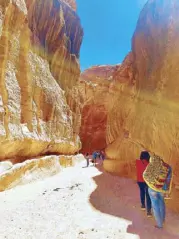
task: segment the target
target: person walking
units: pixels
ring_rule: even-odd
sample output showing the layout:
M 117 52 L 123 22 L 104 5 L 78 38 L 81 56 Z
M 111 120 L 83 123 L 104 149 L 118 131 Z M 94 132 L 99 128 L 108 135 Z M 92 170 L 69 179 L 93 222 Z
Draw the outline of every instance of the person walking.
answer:
M 85 157 L 87 162 L 87 168 L 89 165 L 89 160 L 90 158 L 89 153 L 86 153 Z
M 162 158 L 154 154 L 150 159 L 149 163 L 143 175 L 144 179 L 147 184 L 149 188 L 148 190 L 151 199 L 154 216 L 157 224 L 155 227 L 159 229 L 163 228 L 163 225 L 165 221 L 166 214 L 164 196 L 165 193 L 170 193 L 171 189 L 172 181 L 172 169 L 168 164 L 164 162 Z
M 148 191 L 148 186 L 145 182 L 143 176 L 143 174 L 146 168 L 149 163 L 150 156 L 148 152 L 146 151 L 142 151 L 140 155 L 140 159 L 137 159 L 136 161 L 137 179 L 137 183 L 139 187 L 140 193 L 141 209 L 144 210 L 146 209 L 146 205 L 147 207 L 147 216 L 150 217 L 152 216 L 151 211 L 151 200 Z
M 103 150 L 102 150 L 100 154 L 101 156 L 102 161 L 104 161 L 105 157 L 105 154 Z
M 96 162 L 97 156 L 98 156 L 96 151 L 94 151 L 92 155 L 92 158 L 93 166 L 96 166 Z
M 100 152 L 100 165 L 104 165 L 103 164 L 105 158 L 105 154 L 103 150 L 101 151 Z

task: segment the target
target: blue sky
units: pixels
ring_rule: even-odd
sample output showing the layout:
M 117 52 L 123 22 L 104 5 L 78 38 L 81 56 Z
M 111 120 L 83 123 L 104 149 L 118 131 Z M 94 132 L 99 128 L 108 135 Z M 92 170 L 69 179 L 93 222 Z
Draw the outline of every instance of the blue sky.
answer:
M 80 57 L 81 71 L 94 65 L 114 64 L 121 63 L 131 48 L 131 39 L 135 29 L 136 23 L 138 19 L 139 14 L 146 0 L 76 0 L 78 7 L 78 14 L 80 17 L 82 26 L 84 30 L 84 37 L 80 53 Z

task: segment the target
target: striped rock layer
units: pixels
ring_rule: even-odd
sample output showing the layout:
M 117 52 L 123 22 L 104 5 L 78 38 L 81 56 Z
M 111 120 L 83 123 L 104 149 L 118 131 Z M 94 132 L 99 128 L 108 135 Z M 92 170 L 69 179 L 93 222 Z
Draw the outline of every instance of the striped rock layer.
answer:
M 105 89 L 105 96 L 100 92 L 101 98 L 101 102 L 104 100 L 107 120 L 103 126 L 106 130 L 103 136 L 107 144 L 106 149 L 107 160 L 105 160 L 104 167 L 109 172 L 124 176 L 135 178 L 136 173 L 135 168 L 135 159 L 138 158 L 141 150 L 148 150 L 159 155 L 173 167 L 173 185 L 172 196 L 173 200 L 169 200 L 171 205 L 174 209 L 179 211 L 179 136 L 178 132 L 179 126 L 179 86 L 178 82 L 179 78 L 179 19 L 178 15 L 179 7 L 179 0 L 149 0 L 144 7 L 140 15 L 132 41 L 132 49 L 119 68 L 111 74 L 111 82 L 107 89 Z M 96 91 L 91 98 L 96 99 Z M 91 91 L 88 86 L 86 92 Z M 98 73 L 93 78 L 94 82 Z M 99 142 L 95 145 L 98 149 Z M 97 111 L 97 115 L 101 114 Z
M 31 157 L 53 153 L 64 154 L 72 154 L 80 149 L 81 145 L 79 138 L 79 129 L 81 120 L 77 86 L 76 85 L 79 79 L 80 71 L 78 60 L 80 47 L 83 35 L 83 31 L 80 24 L 80 21 L 75 11 L 76 5 L 74 1 L 48 0 L 1 0 L 0 3 L 0 160 L 8 158 L 18 162 Z

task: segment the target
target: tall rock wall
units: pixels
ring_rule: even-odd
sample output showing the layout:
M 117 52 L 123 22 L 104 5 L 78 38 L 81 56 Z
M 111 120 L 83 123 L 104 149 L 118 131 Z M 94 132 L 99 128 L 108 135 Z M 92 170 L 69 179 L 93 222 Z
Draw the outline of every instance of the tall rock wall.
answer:
M 123 94 L 127 96 L 124 107 L 119 108 L 121 97 L 114 103 L 114 112 L 122 112 L 121 108 L 129 108 L 128 113 L 124 117 L 115 119 L 120 123 L 125 121 L 125 129 L 128 133 L 126 137 L 121 141 L 119 138 L 121 127 L 115 127 L 116 123 L 109 118 L 108 122 L 109 126 L 108 138 L 109 146 L 106 151 L 109 157 L 114 159 L 119 157 L 121 161 L 132 160 L 131 156 L 135 154 L 136 150 L 147 149 L 161 155 L 165 160 L 173 165 L 177 164 L 178 147 L 179 145 L 177 133 L 178 125 L 178 86 L 177 82 L 178 68 L 178 46 L 179 32 L 178 34 L 179 21 L 177 15 L 179 5 L 178 1 L 148 1 L 140 15 L 139 19 L 132 43 L 132 57 L 130 73 L 131 82 Z M 122 145 L 126 145 L 127 154 L 123 154 Z M 132 96 L 132 100 L 130 104 L 127 102 Z M 115 128 L 115 133 L 112 133 L 112 128 Z M 120 87 L 125 87 L 123 82 Z M 120 150 L 116 151 L 117 146 Z M 125 64 L 125 60 L 121 67 Z M 117 109 L 117 102 L 119 103 Z
M 76 83 L 78 82 L 80 71 L 78 60 L 80 47 L 83 34 L 79 19 L 74 10 L 75 2 L 71 1 L 47 0 L 1 0 L 0 3 L 0 159 L 11 158 L 18 162 L 26 158 L 49 153 L 58 153 L 71 154 L 80 149 L 80 141 L 78 136 L 80 124 L 80 112 L 78 98 L 74 96 L 77 94 Z
M 179 125 L 178 121 L 179 113 L 178 109 L 179 97 L 179 85 L 177 81 L 179 78 L 179 30 L 179 17 L 178 19 L 179 3 L 177 0 L 164 0 L 158 1 L 149 0 L 142 11 L 139 18 L 132 42 L 132 51 L 133 59 L 131 63 L 130 72 L 131 83 L 128 76 L 126 79 L 129 83 L 120 97 L 119 90 L 117 98 L 113 105 L 113 111 L 110 111 L 108 119 L 108 129 L 107 136 L 109 145 L 106 150 L 108 156 L 111 160 L 106 160 L 105 167 L 107 171 L 118 173 L 118 174 L 135 178 L 135 159 L 139 154 L 141 150 L 146 149 L 156 153 L 163 157 L 166 162 L 170 163 L 174 171 L 172 197 L 171 204 L 175 205 L 175 209 L 179 211 L 179 202 L 177 199 L 179 195 L 179 162 L 179 142 L 178 131 Z M 124 89 L 125 85 L 123 82 L 120 87 Z
M 132 41 L 132 50 L 124 60 L 120 67 L 111 73 L 110 82 L 106 89 L 103 97 L 107 119 L 104 138 L 105 136 L 107 145 L 106 150 L 107 159 L 104 162 L 104 168 L 109 172 L 136 179 L 135 160 L 139 155 L 141 150 L 148 150 L 161 156 L 173 167 L 173 182 L 172 199 L 168 204 L 179 212 L 179 136 L 178 132 L 179 124 L 179 85 L 177 81 L 179 77 L 179 19 L 178 15 L 179 9 L 179 0 L 149 0 L 142 11 L 140 15 Z M 98 88 L 91 94 L 87 86 L 86 96 L 91 95 L 90 99 L 96 99 L 96 95 L 102 95 Z M 87 125 L 85 129 L 90 125 L 89 120 L 85 119 L 82 125 Z M 93 118 L 95 118 L 95 112 L 100 115 L 99 111 L 93 111 Z M 93 77 L 94 82 L 98 75 L 98 71 Z M 85 118 L 84 112 L 81 117 Z M 82 132 L 86 132 L 83 128 Z
M 106 138 L 107 116 L 107 107 L 108 101 L 107 97 L 113 73 L 119 67 L 107 66 L 95 66 L 85 71 L 81 74 L 79 86 L 79 90 L 81 98 L 80 100 L 82 109 L 81 111 L 82 117 L 81 127 L 80 132 L 80 136 L 82 143 L 82 152 L 84 153 L 88 152 L 91 153 L 95 150 L 101 150 L 105 148 L 107 144 L 106 143 Z
M 127 140 L 130 136 L 130 128 L 133 124 L 133 118 L 135 115 L 135 105 L 134 105 L 136 94 L 136 82 L 133 77 L 134 71 L 133 67 L 134 61 L 134 55 L 131 51 L 126 57 L 118 70 L 113 75 L 113 79 L 110 85 L 108 97 L 108 106 L 107 129 L 106 135 L 107 141 L 107 145 L 106 152 L 107 158 L 110 158 L 110 160 L 106 160 L 104 166 L 107 171 L 111 172 L 116 173 L 123 176 L 128 176 L 130 177 L 135 175 L 135 170 L 133 170 L 134 163 L 135 163 L 134 159 L 139 153 L 139 149 L 136 144 L 132 144 Z

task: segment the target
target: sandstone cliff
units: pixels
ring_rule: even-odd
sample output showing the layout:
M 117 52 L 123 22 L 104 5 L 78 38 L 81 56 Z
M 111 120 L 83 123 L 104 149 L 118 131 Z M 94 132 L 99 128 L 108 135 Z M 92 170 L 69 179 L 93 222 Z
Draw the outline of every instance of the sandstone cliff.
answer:
M 108 101 L 107 97 L 109 90 L 109 88 L 112 77 L 111 77 L 118 67 L 116 66 L 95 66 L 85 71 L 81 74 L 79 86 L 79 90 L 81 98 L 82 112 L 82 120 L 81 125 L 80 136 L 82 143 L 82 152 L 91 152 L 94 150 L 103 150 L 106 146 L 106 137 L 107 115 L 107 107 Z
M 113 105 L 113 111 L 109 113 L 107 138 L 109 144 L 106 150 L 108 157 L 114 160 L 107 160 L 105 164 L 106 170 L 118 173 L 125 176 L 135 177 L 134 159 L 139 155 L 140 150 L 147 149 L 162 156 L 166 162 L 170 163 L 174 172 L 173 184 L 174 182 L 173 193 L 173 200 L 171 204 L 175 205 L 175 209 L 179 211 L 179 201 L 177 200 L 179 193 L 176 188 L 179 186 L 179 162 L 178 158 L 179 140 L 177 131 L 179 126 L 178 119 L 179 86 L 177 82 L 179 62 L 178 58 L 179 50 L 179 34 L 178 30 L 179 26 L 179 20 L 178 16 L 179 4 L 178 0 L 170 1 L 155 1 L 149 0 L 142 11 L 140 15 L 132 42 L 132 59 L 129 70 L 130 76 L 126 78 L 127 85 L 121 84 L 122 94 L 117 93 L 116 100 Z
M 20 156 L 22 159 L 53 152 L 57 153 L 72 154 L 80 149 L 80 141 L 78 136 L 80 124 L 80 112 L 76 86 L 80 73 L 79 62 L 78 64 L 79 51 L 83 34 L 79 19 L 74 10 L 76 7 L 75 1 L 45 0 L 1 0 L 0 3 L 0 159 L 11 158 L 18 158 L 13 161 L 20 161 Z
M 155 0 L 149 0 L 142 11 L 140 15 L 132 41 L 132 50 L 127 56 L 121 66 L 109 75 L 110 81 L 104 90 L 101 86 L 98 94 L 99 87 L 92 90 L 89 82 L 85 90 L 86 100 L 92 101 L 96 102 L 96 95 L 102 95 L 100 104 L 105 105 L 105 117 L 107 121 L 105 128 L 101 128 L 102 142 L 105 136 L 107 146 L 105 151 L 108 159 L 104 161 L 104 168 L 109 172 L 124 176 L 135 178 L 135 160 L 139 155 L 141 150 L 147 149 L 160 155 L 172 166 L 174 174 L 172 195 L 173 199 L 170 202 L 171 206 L 174 205 L 175 209 L 179 211 L 179 203 L 178 199 L 179 195 L 179 139 L 177 131 L 179 127 L 178 113 L 179 93 L 179 86 L 177 82 L 179 64 L 179 17 L 178 19 L 179 3 L 177 0 L 163 0 L 159 1 Z M 100 112 L 94 109 L 91 114 L 83 112 L 82 117 L 82 142 L 88 138 L 87 133 L 90 132 L 90 117 L 92 114 L 95 122 L 95 117 L 99 118 Z M 85 79 L 93 83 L 98 79 L 98 72 L 92 71 L 96 74 L 90 76 L 94 79 Z M 92 107 L 89 102 L 82 110 L 89 112 Z M 101 145 L 97 141 L 94 145 Z M 96 127 L 94 134 L 98 131 Z M 104 109 L 102 109 L 102 114 L 104 113 Z

